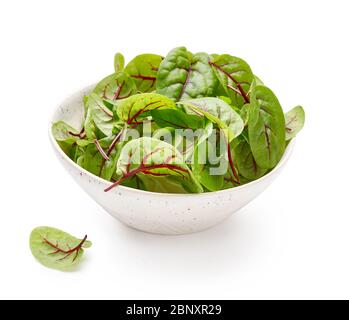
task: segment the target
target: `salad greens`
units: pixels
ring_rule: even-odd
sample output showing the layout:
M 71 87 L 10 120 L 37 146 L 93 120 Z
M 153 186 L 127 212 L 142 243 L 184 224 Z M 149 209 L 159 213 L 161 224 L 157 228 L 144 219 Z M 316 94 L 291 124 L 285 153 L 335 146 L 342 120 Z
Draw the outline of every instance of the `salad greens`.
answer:
M 54 123 L 52 127 L 53 136 L 64 152 L 81 167 L 111 183 L 106 192 L 120 185 L 155 192 L 178 193 L 197 193 L 222 190 L 235 187 L 260 178 L 271 170 L 279 163 L 290 140 L 294 138 L 304 126 L 305 116 L 303 108 L 299 105 L 285 114 L 276 96 L 253 72 L 247 62 L 237 57 L 226 54 L 193 53 L 182 47 L 173 49 L 166 57 L 154 54 L 141 54 L 125 65 L 124 55 L 117 53 L 114 58 L 114 73 L 101 80 L 84 100 L 85 115 L 81 128 L 77 129 L 61 121 Z
M 34 257 L 42 264 L 47 267 L 63 271 L 71 269 L 80 262 L 84 252 L 83 248 L 90 248 L 93 244 L 87 240 L 87 236 L 80 240 L 63 231 L 50 227 L 38 227 L 33 230 L 30 236 L 30 248 Z

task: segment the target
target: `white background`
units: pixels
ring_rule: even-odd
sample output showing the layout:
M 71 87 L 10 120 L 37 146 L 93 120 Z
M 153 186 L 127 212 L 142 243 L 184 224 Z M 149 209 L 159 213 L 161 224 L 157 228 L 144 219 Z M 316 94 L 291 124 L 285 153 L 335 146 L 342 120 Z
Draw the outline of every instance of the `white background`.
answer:
M 24 1 L 12 0 L 0 2 L 0 86 L 1 90 L 0 117 L 1 138 L 0 217 L 0 298 L 81 298 L 134 299 L 187 298 L 274 299 L 349 298 L 349 187 L 348 131 L 349 107 L 348 99 L 349 59 L 348 39 L 349 21 L 348 1 L 231 1 L 131 1 Z M 100 79 L 113 71 L 113 56 L 116 51 L 122 51 L 128 59 L 144 51 L 164 54 L 178 45 L 186 45 L 190 50 L 233 54 L 247 60 L 253 69 L 278 96 L 285 110 L 301 103 L 305 107 L 307 118 L 306 127 L 297 140 L 293 156 L 286 169 L 274 184 L 256 200 L 218 227 L 198 234 L 176 237 L 156 236 L 128 229 L 112 218 L 82 191 L 60 166 L 51 149 L 47 135 L 49 116 L 60 101 L 76 90 Z M 34 260 L 28 247 L 29 233 L 37 225 L 53 225 L 80 237 L 87 233 L 94 244 L 77 272 L 63 273 L 44 268 Z

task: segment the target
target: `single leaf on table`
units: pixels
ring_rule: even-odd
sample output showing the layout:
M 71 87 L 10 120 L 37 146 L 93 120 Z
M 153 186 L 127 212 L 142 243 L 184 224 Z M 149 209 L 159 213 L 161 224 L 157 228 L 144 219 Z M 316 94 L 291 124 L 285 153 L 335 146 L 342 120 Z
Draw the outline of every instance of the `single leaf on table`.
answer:
M 114 68 L 116 74 L 124 69 L 125 61 L 124 56 L 120 53 L 116 53 L 114 57 Z
M 209 64 L 210 56 L 204 53 L 191 54 L 185 47 L 180 47 L 172 50 L 166 57 L 160 65 L 157 77 L 157 92 L 163 94 L 176 101 L 191 99 L 201 97 L 213 96 L 216 92 L 219 83 L 214 73 Z
M 93 93 L 89 96 L 88 103 L 88 107 L 91 113 L 92 119 L 94 123 L 97 127 L 105 136 L 109 136 L 113 134 L 114 120 L 112 111 L 106 107 L 102 99 L 97 94 Z
M 64 271 L 70 269 L 75 266 L 80 262 L 84 252 L 83 248 L 89 248 L 93 244 L 87 240 L 87 235 L 82 239 L 78 239 L 63 231 L 50 227 L 38 227 L 31 232 L 30 239 L 30 248 L 33 255 L 40 263 L 47 267 Z
M 134 81 L 136 85 L 138 91 L 143 92 L 151 92 L 155 90 L 156 86 L 156 80 L 159 67 L 163 59 L 164 58 L 160 56 L 155 54 L 142 54 L 137 56 L 127 64 L 125 68 L 125 72 L 127 72 Z
M 249 141 L 252 153 L 257 163 L 261 168 L 268 169 L 274 168 L 283 156 L 285 148 L 285 120 L 282 108 L 278 100 L 272 91 L 268 88 L 264 86 L 257 86 L 252 90 L 251 97 L 251 101 L 249 109 L 248 124 Z
M 122 71 L 115 73 L 108 76 L 98 83 L 93 92 L 103 99 L 110 101 L 116 101 L 124 99 L 129 97 L 132 95 L 137 93 L 137 88 L 135 83 L 131 77 L 126 73 Z
M 233 149 L 233 153 L 234 157 L 238 170 L 239 174 L 247 179 L 251 180 L 255 180 L 263 176 L 267 171 L 267 169 L 261 168 L 257 163 L 252 153 L 249 143 L 243 138 L 241 138 Z
M 155 110 L 172 109 L 176 109 L 175 103 L 167 97 L 159 94 L 153 93 L 145 93 L 141 94 L 134 95 L 124 100 L 118 107 L 116 111 L 119 119 L 125 122 L 130 125 L 136 125 L 141 123 L 144 118 L 149 116 L 151 111 Z
M 183 111 L 179 109 L 175 110 L 176 109 L 166 109 L 164 110 L 155 110 L 151 111 L 151 115 L 153 119 L 159 127 L 171 127 L 183 129 L 190 129 L 194 130 L 202 128 L 206 125 L 203 117 L 198 115 L 188 114 Z
M 227 54 L 216 56 L 210 61 L 210 64 L 215 73 L 216 73 L 217 77 L 231 99 L 233 104 L 238 107 L 242 107 L 245 103 L 249 103 L 250 99 L 248 94 L 250 90 L 251 85 L 255 78 L 249 65 L 245 61 L 241 59 Z
M 244 124 L 242 119 L 238 113 L 229 105 L 224 101 L 218 98 L 208 97 L 206 98 L 201 98 L 190 100 L 180 102 L 179 104 L 184 106 L 186 112 L 190 114 L 194 114 L 204 116 L 209 120 L 217 125 L 220 129 L 224 130 L 227 129 L 228 133 L 228 137 L 229 141 L 230 141 L 240 135 L 244 128 Z
M 105 190 L 106 192 L 119 185 L 125 181 L 137 175 L 142 180 L 148 191 L 158 192 L 179 193 L 184 193 L 189 192 L 194 193 L 198 193 L 203 191 L 201 186 L 193 175 L 191 171 L 178 151 L 175 147 L 165 142 L 152 138 L 145 137 L 132 140 L 125 145 L 122 150 L 117 165 L 117 174 L 120 175 L 120 179 Z
M 292 139 L 301 131 L 304 126 L 305 120 L 305 114 L 304 110 L 301 106 L 297 106 L 285 114 L 286 137 L 286 142 Z

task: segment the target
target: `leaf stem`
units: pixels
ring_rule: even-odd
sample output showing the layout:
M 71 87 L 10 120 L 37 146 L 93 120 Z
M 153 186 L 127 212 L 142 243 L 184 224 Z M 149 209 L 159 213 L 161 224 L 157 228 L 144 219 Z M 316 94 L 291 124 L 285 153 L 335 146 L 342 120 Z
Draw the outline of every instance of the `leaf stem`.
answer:
M 122 129 L 116 136 L 112 142 L 109 147 L 106 156 L 107 154 L 108 159 L 103 158 L 100 169 L 99 176 L 101 176 L 105 163 L 105 162 L 109 160 L 111 158 L 109 158 L 112 152 L 115 148 L 116 145 L 120 140 L 123 134 L 126 129 Z
M 109 159 L 109 157 L 105 152 L 101 146 L 98 140 L 96 139 L 95 138 L 94 143 L 95 145 L 102 156 L 107 162 Z
M 234 164 L 230 146 L 228 138 L 226 137 L 224 133 L 223 134 L 227 147 L 227 150 L 229 162 L 231 168 L 234 176 L 238 183 L 240 184 L 240 179 Z

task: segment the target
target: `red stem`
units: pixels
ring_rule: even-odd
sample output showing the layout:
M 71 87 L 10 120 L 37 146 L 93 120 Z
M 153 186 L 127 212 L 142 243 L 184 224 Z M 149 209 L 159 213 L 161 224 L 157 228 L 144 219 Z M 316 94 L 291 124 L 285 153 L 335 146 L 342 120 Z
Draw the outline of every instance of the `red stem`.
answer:
M 231 168 L 234 176 L 239 184 L 240 184 L 240 179 L 235 167 L 233 160 L 233 157 L 231 151 L 230 145 L 227 137 L 226 137 L 223 132 L 223 135 L 227 146 L 227 150 L 229 162 Z
M 119 141 L 121 138 L 124 131 L 124 129 L 122 129 L 114 139 L 108 149 L 107 154 L 108 158 L 109 158 L 116 145 Z M 100 176 L 101 176 L 103 168 L 104 168 L 105 162 L 107 161 L 104 157 L 100 168 L 99 175 Z
M 95 145 L 102 156 L 107 162 L 109 159 L 108 155 L 105 152 L 101 146 L 98 140 L 96 139 L 95 138 L 94 143 Z

